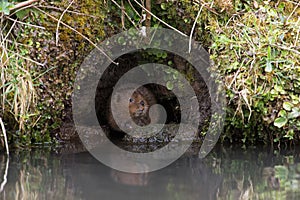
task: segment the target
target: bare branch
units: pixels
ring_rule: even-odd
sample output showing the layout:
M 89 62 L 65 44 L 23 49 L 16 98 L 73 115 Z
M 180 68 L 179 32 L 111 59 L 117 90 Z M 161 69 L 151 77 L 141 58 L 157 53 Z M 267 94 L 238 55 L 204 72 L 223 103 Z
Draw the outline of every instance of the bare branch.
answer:
M 128 0 L 128 2 L 131 7 L 136 14 L 141 18 L 141 16 L 136 10 L 133 6 L 130 0 Z
M 1 43 L 0 42 L 0 46 L 3 46 L 4 44 L 4 43 L 13 29 L 16 23 L 17 23 L 15 20 L 14 23 L 13 23 L 5 37 L 3 39 Z
M 124 13 L 125 15 L 137 30 L 138 30 L 138 29 L 135 23 L 134 22 L 125 11 Z M 120 10 L 124 10 L 116 1 L 112 0 L 111 0 Z
M 7 49 L 7 51 L 25 60 L 27 60 L 40 66 L 44 66 L 44 64 L 38 62 L 31 59 L 27 57 L 22 56 L 19 54 L 14 52 L 14 51 Z
M 41 0 L 27 0 L 29 1 L 21 2 L 17 4 L 12 8 L 10 9 L 11 11 L 14 10 L 24 7 L 25 7 Z
M 45 27 L 35 25 L 27 23 L 22 22 L 15 19 L 11 18 L 7 16 L 4 17 L 14 22 L 16 22 L 20 24 L 32 27 L 41 29 L 45 30 Z
M 148 10 L 136 0 L 133 0 L 133 1 L 146 11 L 148 13 L 162 23 L 171 29 L 177 32 L 182 35 L 187 37 L 187 35 L 183 33 L 167 23 L 162 20 L 156 16 L 151 12 Z
M 146 18 L 145 25 L 148 29 L 149 28 L 151 27 L 151 15 L 148 11 L 146 14 Z M 151 12 L 151 0 L 146 0 L 146 9 Z
M 66 12 L 70 7 L 73 3 L 75 1 L 73 0 L 72 0 L 65 10 L 64 10 L 59 19 L 57 23 L 56 32 L 56 47 L 58 45 L 59 35 L 59 25 L 62 19 L 62 18 Z

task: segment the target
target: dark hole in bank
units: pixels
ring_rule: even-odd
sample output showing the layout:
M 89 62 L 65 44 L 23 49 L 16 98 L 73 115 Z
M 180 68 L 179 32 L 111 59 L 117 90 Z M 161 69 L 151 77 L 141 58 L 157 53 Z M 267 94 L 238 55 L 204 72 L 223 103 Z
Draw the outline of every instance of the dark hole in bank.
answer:
M 135 52 L 125 54 L 114 60 L 120 65 L 111 64 L 104 72 L 99 81 L 95 97 L 95 108 L 100 126 L 108 129 L 107 136 L 115 143 L 122 140 L 125 134 L 121 132 L 117 131 L 110 127 L 108 118 L 109 116 L 110 97 L 113 91 L 113 88 L 119 79 L 128 71 L 142 64 L 149 63 L 157 63 L 172 67 L 182 73 L 190 82 L 196 94 L 200 106 L 199 110 L 201 117 L 199 127 L 199 132 L 202 130 L 204 123 L 207 123 L 207 119 L 209 119 L 211 114 L 210 105 L 211 107 L 211 102 L 208 89 L 200 74 L 194 69 L 192 77 L 190 73 L 193 67 L 189 63 L 179 56 L 167 52 L 167 58 L 158 60 L 155 56 L 149 56 L 148 51 L 150 50 L 140 50 Z M 180 107 L 178 100 L 172 91 L 163 86 L 155 84 L 148 84 L 143 86 L 145 87 L 154 94 L 158 104 L 161 104 L 165 109 L 167 113 L 167 117 L 166 124 L 179 124 L 181 118 Z M 173 64 L 170 66 L 170 60 Z M 140 73 L 146 73 L 145 71 Z

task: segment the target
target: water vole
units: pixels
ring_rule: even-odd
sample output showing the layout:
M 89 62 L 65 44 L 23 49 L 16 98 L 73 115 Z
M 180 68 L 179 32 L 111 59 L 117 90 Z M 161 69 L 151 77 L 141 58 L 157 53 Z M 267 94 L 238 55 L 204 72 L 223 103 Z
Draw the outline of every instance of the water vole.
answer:
M 143 86 L 141 86 L 131 94 L 129 89 L 125 87 L 120 89 L 115 92 L 115 95 L 110 97 L 109 102 L 112 102 L 109 105 L 108 119 L 108 123 L 113 130 L 118 131 L 122 131 L 116 123 L 112 114 L 111 106 L 117 108 L 117 114 L 120 119 L 124 119 L 121 123 L 122 126 L 129 130 L 132 128 L 132 122 L 140 126 L 144 126 L 150 124 L 151 120 L 149 116 L 149 110 L 152 105 L 156 104 L 156 99 L 154 95 L 150 90 Z M 131 120 L 126 120 L 129 113 Z M 129 99 L 125 97 L 130 97 Z

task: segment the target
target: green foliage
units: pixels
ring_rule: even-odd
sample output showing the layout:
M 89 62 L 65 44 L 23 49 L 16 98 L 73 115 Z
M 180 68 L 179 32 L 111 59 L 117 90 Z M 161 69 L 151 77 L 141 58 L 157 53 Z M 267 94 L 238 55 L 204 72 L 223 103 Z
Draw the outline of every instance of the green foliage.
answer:
M 298 139 L 300 127 L 299 113 L 300 101 L 300 79 L 299 24 L 300 10 L 295 3 L 287 1 L 258 1 L 206 0 L 200 5 L 187 0 L 167 1 L 152 1 L 151 12 L 165 22 L 188 35 L 190 34 L 191 29 L 201 5 L 204 5 L 193 34 L 195 39 L 201 42 L 208 50 L 214 63 L 212 70 L 218 71 L 224 78 L 228 103 L 227 115 L 225 127 L 226 132 L 223 139 L 227 139 L 231 141 L 256 142 L 261 140 L 270 142 L 288 139 Z M 114 14 L 114 20 L 122 16 L 121 11 L 112 4 L 111 11 L 117 11 L 118 15 Z M 167 27 L 152 16 L 152 26 Z M 125 17 L 125 28 L 133 27 L 130 21 Z M 127 11 L 132 14 L 134 19 L 140 19 L 133 12 Z M 159 54 L 157 54 L 155 61 L 160 61 Z M 139 11 L 139 6 L 133 4 L 134 8 Z M 168 85 L 172 87 L 171 81 Z M 122 21 L 119 19 L 116 24 Z M 144 24 L 135 24 L 139 26 Z
M 200 7 L 204 4 L 192 38 L 201 42 L 209 52 L 213 63 L 212 70 L 218 71 L 224 78 L 228 103 L 227 114 L 224 139 L 232 141 L 251 142 L 262 140 L 276 141 L 298 139 L 300 127 L 300 80 L 299 23 L 300 11 L 296 4 L 290 1 L 206 0 L 200 5 L 192 1 L 183 0 L 169 1 L 156 1 L 152 0 L 151 12 L 168 24 L 189 35 Z M 3 115 L 10 132 L 12 140 L 24 143 L 43 141 L 49 141 L 67 115 L 71 106 L 70 100 L 76 69 L 86 54 L 93 48 L 72 30 L 67 28 L 60 24 L 58 46 L 55 40 L 57 22 L 38 10 L 31 8 L 18 11 L 15 16 L 21 22 L 40 25 L 46 29 L 40 29 L 20 24 L 15 25 L 7 39 L 18 45 L 5 41 L 5 46 L 9 51 L 0 48 L 1 62 L 6 64 L 1 73 L 6 75 L 5 84 L 2 79 L 1 91 L 5 91 L 2 96 L 5 112 L 0 114 Z M 140 27 L 144 25 L 142 9 L 133 2 L 123 1 L 124 10 L 131 20 L 110 0 L 105 4 L 102 0 L 90 0 L 73 3 L 69 10 L 77 12 L 66 12 L 61 21 L 68 24 L 95 42 L 103 39 L 104 35 L 108 37 L 125 29 Z M 154 50 L 148 52 L 147 56 L 157 63 L 163 63 L 173 67 L 173 60 L 168 53 Z M 65 0 L 52 2 L 51 6 L 58 9 L 44 10 L 58 19 L 62 13 L 61 8 L 65 8 L 70 3 Z M 173 87 L 178 77 L 175 73 L 166 71 L 165 80 L 169 89 Z M 12 4 L 2 0 L 0 7 L 0 12 L 7 15 Z M 2 30 L 2 35 L 6 35 L 14 23 L 3 18 L 6 27 Z M 167 27 L 152 16 L 151 27 Z M 193 70 L 188 67 L 184 71 L 189 80 L 193 79 Z M 31 101 L 27 101 L 30 95 L 23 95 L 25 91 L 31 91 Z M 33 60 L 46 64 L 41 66 L 29 61 Z M 117 4 L 122 5 L 122 1 L 118 0 Z M 47 7 L 47 1 L 42 4 Z M 120 43 L 125 42 L 120 38 Z M 19 102 L 28 102 L 24 104 Z
M 213 37 L 213 41 L 211 49 L 211 57 L 215 62 L 215 66 L 225 78 L 225 83 L 228 89 L 227 94 L 230 103 L 229 116 L 234 117 L 229 121 L 236 121 L 244 133 L 249 133 L 245 139 L 251 139 L 250 133 L 254 130 L 260 134 L 264 135 L 265 130 L 271 130 L 276 136 L 275 141 L 285 138 L 294 139 L 299 132 L 299 107 L 300 53 L 295 46 L 300 43 L 298 35 L 299 31 L 298 20 L 300 13 L 296 6 L 286 2 L 278 4 L 263 2 L 259 2 L 257 8 L 251 7 L 247 7 L 247 12 L 236 17 L 233 16 L 230 20 L 221 20 L 217 18 L 211 21 L 213 22 L 208 28 L 211 32 Z M 263 126 L 262 133 L 260 133 L 258 125 Z M 217 27 L 226 27 L 221 30 Z M 291 12 L 295 7 L 295 13 Z
M 10 9 L 14 8 L 14 4 L 9 2 L 6 0 L 2 0 L 0 3 L 0 13 L 3 13 L 5 15 L 9 15 L 10 13 Z
M 86 54 L 93 47 L 88 42 L 84 40 L 72 30 L 60 24 L 58 31 L 59 35 L 58 45 L 56 45 L 56 34 L 57 22 L 44 13 L 50 13 L 58 20 L 62 13 L 61 8 L 66 7 L 69 2 L 65 1 L 55 2 L 51 2 L 51 7 L 47 2 L 43 2 L 43 6 L 51 10 L 45 9 L 44 12 L 34 8 L 30 8 L 18 10 L 14 16 L 24 24 L 14 23 L 4 17 L 2 18 L 4 30 L 3 28 L 0 35 L 8 37 L 3 42 L 5 48 L 0 47 L 0 59 L 4 66 L 0 71 L 1 82 L 0 86 L 1 92 L 0 104 L 4 106 L 0 113 L 5 123 L 10 142 L 17 146 L 24 145 L 30 145 L 36 143 L 43 143 L 56 142 L 55 135 L 60 131 L 60 127 L 65 118 L 71 115 L 70 111 L 73 82 L 76 74 L 76 70 Z M 95 42 L 102 38 L 104 34 L 103 21 L 102 1 L 91 0 L 80 3 L 73 3 L 70 9 L 74 12 L 65 12 L 62 22 L 66 23 Z

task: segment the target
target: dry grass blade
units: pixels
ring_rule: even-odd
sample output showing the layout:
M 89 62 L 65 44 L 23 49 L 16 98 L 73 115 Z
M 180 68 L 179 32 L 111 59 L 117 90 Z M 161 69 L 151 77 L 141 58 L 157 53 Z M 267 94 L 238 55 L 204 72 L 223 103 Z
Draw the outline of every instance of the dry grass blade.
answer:
M 193 25 L 190 35 L 189 40 L 189 54 L 191 50 L 191 44 L 192 46 L 191 41 L 192 43 L 192 38 L 194 31 L 196 25 L 199 17 L 200 17 L 200 14 L 202 10 L 204 5 L 202 5 L 199 11 L 198 12 L 198 13 L 194 22 Z
M 133 1 L 138 5 L 153 17 L 157 19 L 157 20 L 171 29 L 184 36 L 188 37 L 188 36 L 174 27 L 165 22 L 159 18 L 151 12 L 148 10 L 141 4 L 136 0 Z
M 2 132 L 4 139 L 6 151 L 6 154 L 9 155 L 9 150 L 7 137 L 5 127 L 1 117 L 0 118 L 0 123 Z M 1 189 L 0 191 L 1 193 Z

